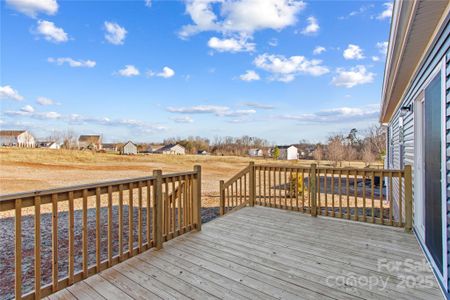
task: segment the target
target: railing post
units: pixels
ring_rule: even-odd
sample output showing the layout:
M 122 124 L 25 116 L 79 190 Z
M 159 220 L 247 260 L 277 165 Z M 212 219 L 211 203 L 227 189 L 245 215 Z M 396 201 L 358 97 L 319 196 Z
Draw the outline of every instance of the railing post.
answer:
M 155 178 L 154 192 L 153 215 L 154 220 L 153 224 L 155 228 L 154 231 L 154 236 L 153 238 L 156 249 L 158 250 L 162 248 L 163 244 L 162 225 L 163 227 L 163 208 L 162 210 L 163 205 L 162 188 L 162 170 L 154 170 L 153 175 Z
M 254 206 L 255 202 L 256 187 L 255 168 L 255 164 L 254 162 L 250 162 L 249 167 L 249 206 L 252 207 Z
M 224 215 L 225 211 L 225 199 L 224 180 L 220 180 L 220 205 L 219 203 L 220 209 L 220 214 L 221 216 Z
M 201 217 L 201 167 L 200 165 L 196 165 L 194 166 L 194 170 L 196 173 L 196 177 L 194 181 L 194 190 L 193 205 L 194 221 L 196 230 L 199 231 L 201 230 L 201 226 L 202 222 Z
M 317 206 L 316 201 L 317 203 L 317 198 L 316 175 L 316 168 L 317 168 L 316 164 L 311 164 L 311 170 L 310 174 L 311 174 L 309 179 L 310 181 L 310 198 L 311 196 L 310 203 L 310 210 L 311 216 L 317 217 Z
M 407 232 L 411 232 L 412 228 L 412 170 L 411 165 L 406 165 L 404 171 L 404 175 L 405 197 L 405 231 Z M 402 215 L 401 217 L 400 215 L 400 223 L 401 221 Z

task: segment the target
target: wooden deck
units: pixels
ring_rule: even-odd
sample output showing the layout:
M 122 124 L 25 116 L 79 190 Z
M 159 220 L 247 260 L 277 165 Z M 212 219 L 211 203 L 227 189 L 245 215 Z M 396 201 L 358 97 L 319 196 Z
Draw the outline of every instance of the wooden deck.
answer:
M 413 234 L 404 233 L 403 229 L 320 217 L 315 218 L 301 213 L 262 207 L 247 207 L 203 225 L 201 232 L 192 232 L 165 243 L 162 251 L 150 250 L 117 265 L 48 297 L 52 299 L 187 299 L 210 299 L 214 298 L 233 299 L 444 299 L 428 266 L 425 270 L 411 270 L 413 264 L 420 264 L 425 259 Z

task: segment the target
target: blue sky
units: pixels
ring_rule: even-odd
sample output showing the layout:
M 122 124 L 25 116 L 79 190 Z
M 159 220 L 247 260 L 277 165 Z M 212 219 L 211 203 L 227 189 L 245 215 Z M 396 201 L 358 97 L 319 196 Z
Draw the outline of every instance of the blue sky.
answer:
M 72 130 L 79 134 L 101 133 L 106 141 L 132 140 L 139 142 L 156 142 L 168 137 L 202 136 L 207 137 L 253 135 L 278 143 L 295 143 L 304 138 L 313 142 L 324 141 L 331 133 L 346 132 L 354 127 L 363 129 L 377 122 L 392 4 L 384 1 L 317 1 L 271 0 L 114 1 L 1 0 L 1 31 L 0 128 L 5 129 L 29 129 L 41 138 L 55 131 Z

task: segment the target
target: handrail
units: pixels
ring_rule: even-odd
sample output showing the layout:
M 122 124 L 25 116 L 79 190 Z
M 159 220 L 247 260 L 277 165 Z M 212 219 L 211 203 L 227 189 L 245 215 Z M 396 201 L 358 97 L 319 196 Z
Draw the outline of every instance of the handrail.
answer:
M 15 277 L 15 299 L 39 299 L 99 272 L 148 249 L 153 247 L 162 248 L 164 242 L 194 229 L 201 230 L 201 166 L 195 166 L 193 171 L 168 174 L 164 174 L 159 170 L 155 170 L 152 176 L 125 179 L 21 193 L 10 194 L 0 196 L 0 213 L 9 210 L 14 211 L 15 236 L 13 244 L 4 245 L 5 250 L 15 245 L 15 268 L 3 273 Z M 35 259 L 34 270 L 34 290 L 30 291 L 31 285 L 22 286 L 22 262 L 29 253 L 22 253 L 22 243 L 23 217 L 22 210 L 27 207 L 34 207 L 34 255 Z M 51 250 L 47 244 L 41 244 L 41 231 L 44 232 L 47 222 L 40 222 L 48 213 L 42 211 L 44 204 L 52 204 L 46 207 L 51 215 Z M 40 259 L 43 251 L 51 252 L 52 269 L 50 273 L 42 273 Z M 81 254 L 82 268 L 77 270 L 75 244 L 77 239 L 81 240 L 82 248 Z M 67 275 L 63 278 L 58 274 L 61 264 L 60 252 L 68 254 L 63 263 L 67 263 Z M 88 229 L 95 224 L 95 247 L 89 247 L 88 238 Z M 61 236 L 59 228 L 64 223 L 68 225 L 68 236 Z M 67 207 L 67 213 L 60 214 L 60 204 Z M 74 221 L 81 216 L 81 230 L 76 230 L 79 224 Z M 114 230 L 119 235 L 117 240 L 113 234 Z M 106 225 L 106 234 L 101 228 Z M 102 241 L 102 234 L 106 241 Z
M 234 211 L 247 205 L 254 206 L 254 163 L 250 163 L 249 165 L 240 171 L 227 181 L 220 181 L 220 216 L 230 212 Z

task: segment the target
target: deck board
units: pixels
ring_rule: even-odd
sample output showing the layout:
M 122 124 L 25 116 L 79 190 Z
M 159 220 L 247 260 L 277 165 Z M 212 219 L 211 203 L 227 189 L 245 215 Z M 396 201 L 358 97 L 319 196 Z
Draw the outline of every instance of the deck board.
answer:
M 164 243 L 163 250 L 149 250 L 55 294 L 51 295 L 50 299 L 200 299 L 409 299 L 444 299 L 430 268 L 419 271 L 408 270 L 408 265 L 403 264 L 397 269 L 379 268 L 378 260 L 386 260 L 393 263 L 404 263 L 407 258 L 416 263 L 422 261 L 424 256 L 413 234 L 404 233 L 403 229 L 321 217 L 314 218 L 302 213 L 263 207 L 255 207 L 242 209 L 203 225 L 201 232 L 191 232 Z M 431 288 L 411 284 L 413 280 L 419 280 L 431 277 Z M 366 279 L 379 281 L 372 286 L 366 285 Z M 410 279 L 408 288 L 404 288 L 406 279 Z M 341 284 L 348 278 L 348 285 Z M 360 279 L 359 283 L 350 279 Z

